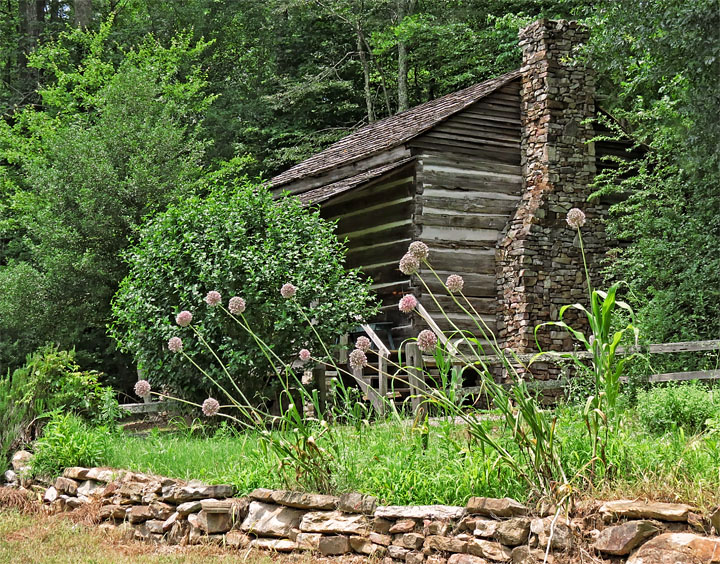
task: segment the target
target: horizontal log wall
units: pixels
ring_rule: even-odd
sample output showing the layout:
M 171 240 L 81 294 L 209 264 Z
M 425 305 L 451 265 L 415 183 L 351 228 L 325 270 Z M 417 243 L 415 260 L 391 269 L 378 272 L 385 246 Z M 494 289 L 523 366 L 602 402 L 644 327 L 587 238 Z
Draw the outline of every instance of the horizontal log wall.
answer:
M 430 246 L 432 266 L 443 280 L 450 274 L 460 274 L 465 280 L 464 292 L 487 325 L 495 330 L 498 304 L 495 253 L 497 241 L 517 207 L 521 195 L 519 82 L 510 84 L 435 127 L 432 131 L 410 143 L 418 154 L 416 210 L 417 238 Z M 477 324 L 446 295 L 441 283 L 431 273 L 423 271 L 422 275 L 437 298 L 437 304 L 427 292 L 419 297 L 423 304 L 444 330 L 469 330 L 478 335 Z M 414 332 L 423 328 L 424 322 L 418 319 Z M 441 308 L 447 313 L 450 321 L 443 319 Z
M 321 213 L 326 219 L 337 221 L 336 233 L 341 240 L 347 239 L 348 254 L 346 264 L 348 268 L 361 268 L 363 273 L 373 280 L 372 288 L 377 294 L 382 304 L 381 314 L 373 321 L 391 321 L 398 325 L 408 324 L 407 318 L 400 313 L 397 307 L 400 296 L 410 290 L 410 280 L 398 270 L 398 263 L 413 238 L 414 186 L 414 163 L 365 187 L 353 190 L 323 204 Z

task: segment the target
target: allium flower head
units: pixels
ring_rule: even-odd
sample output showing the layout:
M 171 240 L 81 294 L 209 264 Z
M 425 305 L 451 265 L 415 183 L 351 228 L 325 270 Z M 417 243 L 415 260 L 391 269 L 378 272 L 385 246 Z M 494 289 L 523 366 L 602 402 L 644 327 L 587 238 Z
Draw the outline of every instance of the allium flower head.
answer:
M 142 398 L 149 396 L 151 391 L 151 386 L 148 381 L 143 379 L 138 381 L 135 385 L 134 390 L 136 395 Z
M 230 299 L 228 305 L 228 310 L 234 315 L 242 314 L 246 308 L 246 303 L 244 299 L 240 297 L 235 296 Z
M 219 292 L 213 290 L 209 292 L 204 299 L 208 305 L 213 306 L 218 305 L 221 301 L 221 296 Z
M 202 411 L 205 416 L 210 417 L 214 416 L 219 412 L 220 406 L 218 401 L 212 398 L 207 398 L 202 405 Z
M 184 310 L 179 313 L 176 317 L 176 322 L 179 326 L 183 327 L 187 327 L 192 321 L 192 314 L 188 311 Z
M 371 343 L 370 339 L 364 336 L 360 336 L 356 341 L 355 346 L 356 348 L 365 352 L 366 352 L 370 349 L 371 345 Z
M 569 225 L 574 228 L 578 228 L 582 227 L 585 223 L 586 218 L 584 212 L 577 208 L 573 208 L 567 213 L 566 220 Z
M 299 357 L 302 362 L 306 362 L 310 360 L 311 356 L 310 350 L 306 349 L 301 349 L 299 353 Z
M 414 295 L 409 294 L 402 297 L 398 305 L 400 311 L 404 313 L 411 313 L 418 304 L 418 302 Z
M 415 256 L 407 252 L 401 259 L 399 263 L 399 268 L 402 273 L 407 275 L 411 275 L 417 272 L 420 266 L 419 259 Z
M 297 287 L 290 283 L 285 283 L 282 287 L 280 291 L 282 296 L 287 299 L 294 297 L 297 291 Z
M 422 351 L 426 353 L 430 353 L 434 352 L 437 342 L 437 338 L 436 334 L 432 331 L 427 329 L 420 332 L 417 339 L 418 348 Z
M 178 337 L 171 337 L 168 342 L 168 349 L 174 353 L 177 353 L 183 351 L 183 345 L 182 340 Z
M 367 357 L 364 351 L 360 349 L 354 349 L 349 355 L 349 363 L 350 367 L 354 369 L 358 369 L 367 366 L 368 362 Z
M 462 291 L 464 284 L 463 278 L 459 275 L 454 274 L 447 277 L 446 284 L 449 291 L 453 293 L 457 293 Z
M 424 243 L 420 241 L 414 241 L 409 245 L 408 252 L 419 260 L 423 260 L 428 258 L 429 254 L 429 250 L 428 246 Z

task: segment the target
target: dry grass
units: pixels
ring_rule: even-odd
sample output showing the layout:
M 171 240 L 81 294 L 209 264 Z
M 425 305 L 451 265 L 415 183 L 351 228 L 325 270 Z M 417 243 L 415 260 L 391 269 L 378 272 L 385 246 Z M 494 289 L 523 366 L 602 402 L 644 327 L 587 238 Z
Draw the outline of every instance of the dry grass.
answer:
M 351 564 L 363 562 L 360 557 L 321 558 L 310 555 L 284 555 L 255 551 L 240 551 L 211 546 L 180 547 L 149 544 L 121 539 L 119 535 L 100 531 L 83 523 L 91 513 L 72 513 L 49 516 L 40 513 L 36 503 L 35 508 L 24 506 L 31 513 L 23 513 L 17 505 L 12 510 L 0 505 L 0 562 L 18 564 L 75 564 L 79 563 L 106 564 L 114 563 L 186 564 L 222 563 L 271 564 L 310 564 L 315 562 L 329 564 Z M 6 495 L 2 500 L 11 498 Z

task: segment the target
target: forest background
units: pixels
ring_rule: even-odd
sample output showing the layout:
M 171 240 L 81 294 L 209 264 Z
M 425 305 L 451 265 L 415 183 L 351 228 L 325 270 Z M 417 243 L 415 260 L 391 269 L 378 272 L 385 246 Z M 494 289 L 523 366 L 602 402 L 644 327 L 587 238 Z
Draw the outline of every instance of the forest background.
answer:
M 583 54 L 598 74 L 598 104 L 616 118 L 618 135 L 627 135 L 649 149 L 645 159 L 611 177 L 597 179 L 597 191 L 622 191 L 627 197 L 614 208 L 609 229 L 628 244 L 612 253 L 606 267 L 607 277 L 628 281 L 626 292 L 638 313 L 645 339 L 657 342 L 720 337 L 720 2 L 716 0 L 594 0 L 186 0 L 4 0 L 0 9 L 0 374 L 20 366 L 30 352 L 48 342 L 76 350 L 80 365 L 108 373 L 110 382 L 123 389 L 136 378 L 133 363 L 107 334 L 112 298 L 128 268 L 121 256 L 148 217 L 191 195 L 205 195 L 232 177 L 269 178 L 367 123 L 521 66 L 517 30 L 538 17 L 579 19 L 591 28 L 591 41 Z

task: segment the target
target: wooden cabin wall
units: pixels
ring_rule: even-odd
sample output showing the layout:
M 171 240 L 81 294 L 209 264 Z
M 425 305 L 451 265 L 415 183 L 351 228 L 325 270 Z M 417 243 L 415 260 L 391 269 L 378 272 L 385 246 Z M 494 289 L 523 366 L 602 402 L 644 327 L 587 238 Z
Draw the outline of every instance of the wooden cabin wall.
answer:
M 398 263 L 412 240 L 413 226 L 412 214 L 415 206 L 414 173 L 415 162 L 411 165 L 393 173 L 366 187 L 352 190 L 323 204 L 320 212 L 324 218 L 337 221 L 336 233 L 341 240 L 347 239 L 348 253 L 346 267 L 351 268 L 361 267 L 363 273 L 373 280 L 372 288 L 377 294 L 382 303 L 381 314 L 374 321 L 391 321 L 396 325 L 402 326 L 408 323 L 408 317 L 399 311 L 397 305 L 401 296 L 409 291 L 410 280 L 398 270 Z
M 418 157 L 415 220 L 417 238 L 431 247 L 431 264 L 443 281 L 449 274 L 460 274 L 465 280 L 464 293 L 492 330 L 497 330 L 498 295 L 495 256 L 497 241 L 519 204 L 522 187 L 522 175 L 520 163 L 520 119 L 519 84 L 516 80 L 437 126 L 433 130 L 409 143 Z M 421 272 L 442 307 L 449 313 L 449 318 L 459 329 L 477 332 L 476 324 L 457 307 L 429 272 Z M 426 291 L 419 299 L 434 316 L 444 330 L 452 330 L 451 324 L 443 320 L 438 307 Z M 413 333 L 425 326 L 423 320 L 418 320 Z

